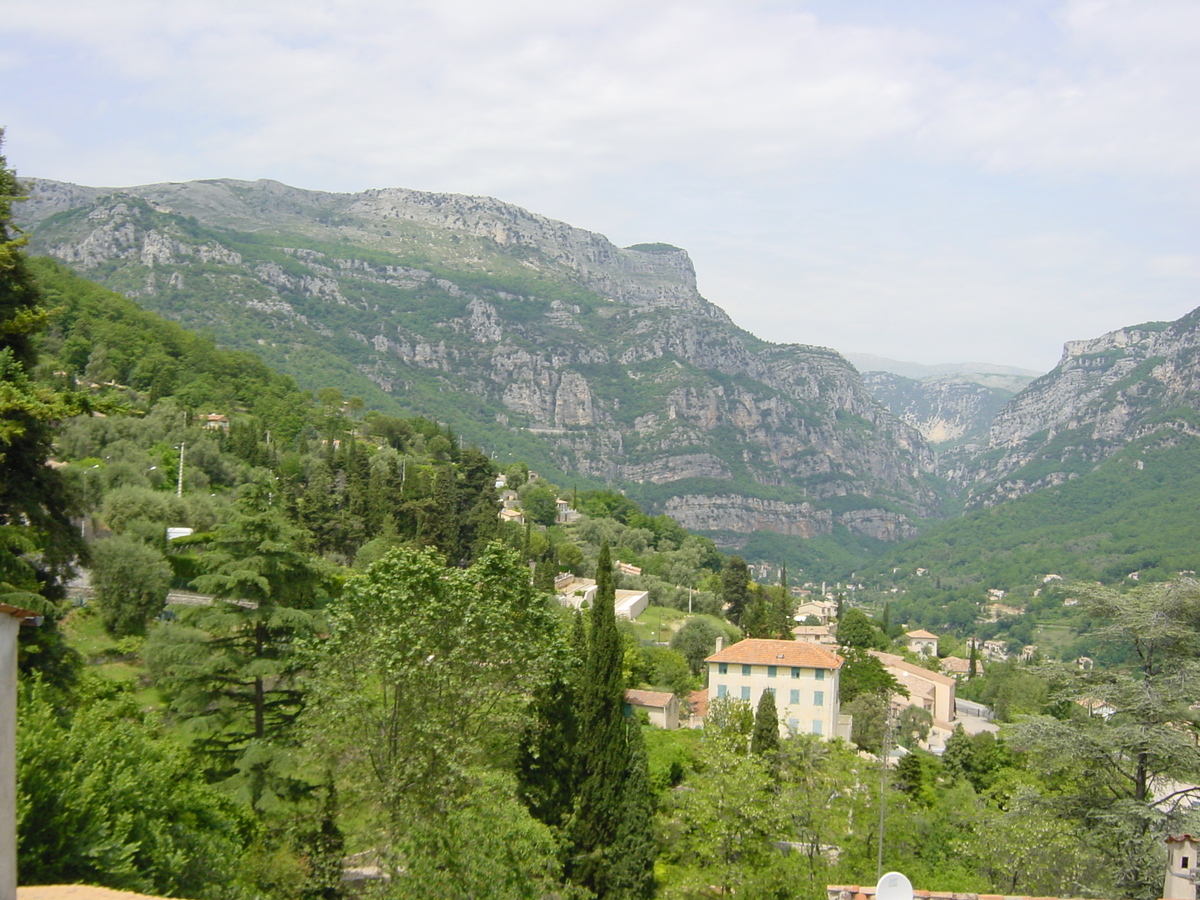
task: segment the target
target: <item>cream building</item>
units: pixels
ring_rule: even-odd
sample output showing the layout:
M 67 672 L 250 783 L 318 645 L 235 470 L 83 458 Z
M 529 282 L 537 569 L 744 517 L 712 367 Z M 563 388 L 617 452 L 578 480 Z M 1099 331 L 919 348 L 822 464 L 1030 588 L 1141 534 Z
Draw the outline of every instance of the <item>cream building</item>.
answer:
M 17 887 L 16 858 L 16 715 L 17 693 L 17 640 L 19 628 L 23 622 L 40 623 L 41 617 L 34 612 L 0 603 L 0 900 L 15 900 Z
M 905 633 L 907 648 L 912 652 L 927 656 L 936 656 L 938 647 L 938 636 L 925 630 L 921 629 Z
M 813 643 L 782 640 L 746 639 L 706 658 L 709 672 L 709 699 L 730 698 L 746 700 L 756 709 L 764 691 L 773 690 L 782 733 L 810 733 L 828 738 L 849 736 L 849 718 L 840 716 L 839 678 L 842 658 L 830 650 Z
M 1198 839 L 1190 834 L 1167 836 L 1167 866 L 1162 897 L 1166 900 L 1196 900 L 1196 880 L 1198 863 L 1197 854 L 1200 850 Z

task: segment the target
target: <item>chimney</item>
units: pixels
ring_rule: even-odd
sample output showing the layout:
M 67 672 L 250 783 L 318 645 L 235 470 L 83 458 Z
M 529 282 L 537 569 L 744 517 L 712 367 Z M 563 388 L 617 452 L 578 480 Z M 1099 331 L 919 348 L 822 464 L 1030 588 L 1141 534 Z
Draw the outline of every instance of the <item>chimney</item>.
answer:
M 719 635 L 716 639 L 715 645 L 714 654 L 722 651 L 724 643 L 724 637 Z

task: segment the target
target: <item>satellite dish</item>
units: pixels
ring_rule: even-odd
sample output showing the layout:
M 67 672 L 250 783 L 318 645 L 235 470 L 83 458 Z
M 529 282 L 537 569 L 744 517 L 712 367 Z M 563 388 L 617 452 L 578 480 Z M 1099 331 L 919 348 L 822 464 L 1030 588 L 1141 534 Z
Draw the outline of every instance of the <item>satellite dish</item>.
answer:
M 880 877 L 876 890 L 876 900 L 913 900 L 914 895 L 912 884 L 906 876 L 899 872 L 889 872 Z

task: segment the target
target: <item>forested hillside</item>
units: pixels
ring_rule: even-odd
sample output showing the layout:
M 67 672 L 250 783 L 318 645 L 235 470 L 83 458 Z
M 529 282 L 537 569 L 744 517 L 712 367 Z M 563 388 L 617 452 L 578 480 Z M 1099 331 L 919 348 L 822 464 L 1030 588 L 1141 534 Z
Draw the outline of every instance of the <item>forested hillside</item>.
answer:
M 39 180 L 24 211 L 35 249 L 189 327 L 209 330 L 225 345 L 251 350 L 307 388 L 336 387 L 389 414 L 435 418 L 509 463 L 521 458 L 540 471 L 590 487 L 612 485 L 690 528 L 710 532 L 735 548 L 756 530 L 776 531 L 797 538 L 848 535 L 887 542 L 912 536 L 917 519 L 940 512 L 940 493 L 929 477 L 934 459 L 919 434 L 875 403 L 857 373 L 834 350 L 771 343 L 748 334 L 699 294 L 691 261 L 683 250 L 660 243 L 617 248 L 605 238 L 489 198 L 386 189 L 339 196 L 272 183 L 219 180 L 108 191 Z
M 702 731 L 653 729 L 625 706 L 627 687 L 690 700 L 718 638 L 789 637 L 795 603 L 785 570 L 776 585 L 755 583 L 747 563 L 616 491 L 555 485 L 517 459 L 499 464 L 433 418 L 387 416 L 331 383 L 304 390 L 248 353 L 226 350 L 46 261 L 27 262 L 0 205 L 0 454 L 0 584 L 4 599 L 44 613 L 40 627 L 23 629 L 17 754 L 21 881 L 86 883 L 197 900 L 340 900 L 351 895 L 344 878 L 362 878 L 381 898 L 824 898 L 827 883 L 870 884 L 879 861 L 941 891 L 971 892 L 1156 897 L 1162 885 L 1162 836 L 1198 827 L 1186 801 L 1200 775 L 1194 718 L 1200 585 L 1185 579 L 1122 591 L 1076 586 L 1075 619 L 1101 666 L 973 665 L 960 693 L 993 705 L 1005 731 L 950 735 L 941 758 L 925 750 L 929 712 L 907 704 L 891 727 L 887 709 L 906 693 L 870 651 L 885 648 L 922 666 L 940 665 L 905 648 L 903 626 L 941 608 L 951 612 L 942 655 L 975 631 L 981 603 L 964 598 L 990 578 L 1022 578 L 1066 552 L 1080 555 L 1069 575 L 1159 578 L 1191 560 L 1183 516 L 1159 524 L 1181 530 L 1175 544 L 1140 522 L 1189 490 L 1200 447 L 1158 435 L 1061 488 L 965 518 L 979 543 L 942 556 L 874 619 L 840 598 L 838 699 L 854 714 L 853 746 L 780 727 L 771 690 L 759 704 L 713 697 Z M 552 599 L 558 572 L 595 577 L 596 600 L 578 615 Z M 615 621 L 617 586 L 647 590 L 653 604 L 634 622 Z M 1068 542 L 1071 507 L 1109 529 L 1095 541 Z M 985 548 L 987 531 L 1012 536 L 1009 560 Z M 893 772 L 878 765 L 889 740 L 906 748 Z M 863 511 L 850 496 L 827 505 L 829 515 Z M 526 522 L 500 521 L 501 491 Z M 67 585 L 73 569 L 87 569 L 91 583 Z M 1035 598 L 1046 607 L 1066 596 L 1054 589 Z M 1138 558 L 1139 534 L 1160 549 Z M 957 542 L 947 531 L 922 553 Z M 16 188 L 0 160 L 5 199 Z

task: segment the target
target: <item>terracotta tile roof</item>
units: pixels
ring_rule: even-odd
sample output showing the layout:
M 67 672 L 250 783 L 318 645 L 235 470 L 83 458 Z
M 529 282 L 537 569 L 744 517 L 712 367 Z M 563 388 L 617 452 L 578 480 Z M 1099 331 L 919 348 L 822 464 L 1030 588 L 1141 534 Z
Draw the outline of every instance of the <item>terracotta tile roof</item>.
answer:
M 950 656 L 942 659 L 941 664 L 943 671 L 956 674 L 969 674 L 970 670 L 970 663 L 969 659 Z M 981 673 L 983 669 L 982 661 L 977 660 L 977 672 Z
M 818 625 L 814 626 L 808 625 L 800 625 L 792 628 L 793 635 L 820 636 L 826 636 L 831 635 L 831 628 L 827 625 Z
M 0 603 L 0 614 L 6 614 L 21 619 L 38 619 L 42 614 L 37 612 L 3 603 Z
M 719 662 L 758 665 L 775 665 L 829 669 L 838 669 L 843 662 L 842 657 L 814 643 L 783 640 L 746 639 L 708 657 L 705 662 Z
M 626 702 L 639 706 L 657 708 L 666 708 L 674 696 L 672 693 L 633 689 L 626 689 L 625 694 Z
M 687 698 L 688 706 L 693 717 L 698 718 L 702 718 L 706 717 L 708 710 L 709 698 L 707 689 L 692 691 Z
M 905 633 L 907 637 L 911 638 L 932 639 L 938 639 L 938 636 L 926 630 L 921 629 Z
M 910 662 L 899 656 L 878 651 L 871 650 L 870 653 L 880 659 L 885 667 L 894 667 L 911 674 L 930 681 L 948 686 L 952 686 L 956 684 L 955 680 L 950 676 L 928 669 Z

